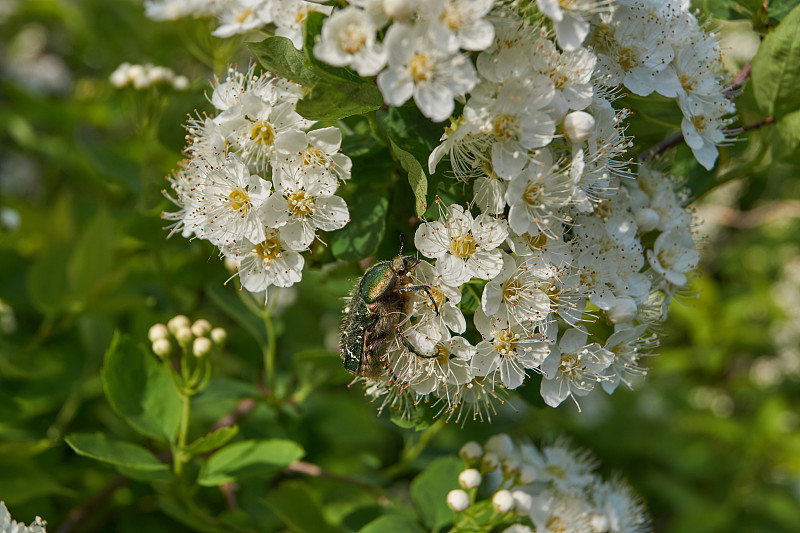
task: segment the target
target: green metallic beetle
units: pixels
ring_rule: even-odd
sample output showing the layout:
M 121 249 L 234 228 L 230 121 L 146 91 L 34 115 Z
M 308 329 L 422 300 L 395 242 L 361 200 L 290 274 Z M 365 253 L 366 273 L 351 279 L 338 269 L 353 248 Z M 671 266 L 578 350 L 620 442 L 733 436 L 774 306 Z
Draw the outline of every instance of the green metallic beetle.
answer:
M 420 260 L 412 256 L 399 255 L 394 260 L 377 263 L 368 269 L 352 292 L 349 304 L 345 307 L 339 346 L 345 369 L 353 374 L 364 377 L 377 377 L 385 373 L 385 356 L 397 335 L 401 335 L 401 342 L 413 352 L 417 353 L 400 332 L 400 325 L 407 315 L 407 304 L 411 292 L 423 290 L 429 295 L 438 315 L 438 308 L 428 285 L 415 285 L 410 275 Z

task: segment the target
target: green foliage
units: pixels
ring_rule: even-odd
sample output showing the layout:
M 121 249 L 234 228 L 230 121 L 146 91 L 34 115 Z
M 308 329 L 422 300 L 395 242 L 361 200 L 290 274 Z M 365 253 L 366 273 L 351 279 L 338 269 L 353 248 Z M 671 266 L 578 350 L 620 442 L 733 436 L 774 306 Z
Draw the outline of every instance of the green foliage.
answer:
M 103 387 L 110 404 L 119 415 L 135 429 L 144 435 L 166 442 L 174 442 L 180 422 L 180 398 L 173 386 L 169 373 L 153 354 L 147 351 L 128 336 L 117 333 L 106 355 L 102 373 Z
M 310 120 L 325 121 L 332 121 L 355 115 L 359 115 L 379 109 L 383 104 L 383 98 L 377 87 L 369 84 L 341 83 L 334 83 L 320 82 L 313 87 L 310 93 L 302 98 L 298 103 L 296 109 L 300 115 Z
M 197 439 L 186 447 L 185 451 L 191 455 L 197 455 L 212 451 L 223 446 L 236 436 L 239 430 L 238 426 L 234 425 L 220 428 L 212 432 Z
M 752 62 L 752 77 L 756 100 L 761 110 L 770 115 L 781 116 L 798 108 L 796 89 L 800 81 L 800 41 L 796 38 L 800 30 L 800 5 L 789 13 L 774 30 L 767 35 Z
M 359 533 L 423 533 L 425 530 L 414 521 L 407 517 L 402 515 L 385 515 L 371 522 L 359 530 Z
M 264 69 L 275 73 L 284 78 L 309 88 L 313 87 L 319 80 L 319 76 L 315 74 L 314 69 L 306 66 L 306 57 L 304 52 L 297 50 L 287 37 L 274 36 L 259 42 L 249 42 L 248 46 Z
M 110 439 L 102 434 L 73 434 L 65 438 L 65 442 L 78 454 L 87 457 L 106 463 L 134 470 L 149 471 L 157 471 L 166 470 L 166 465 L 160 462 L 157 457 L 143 447 L 127 442 Z
M 390 139 L 391 152 L 401 165 L 408 173 L 408 180 L 415 198 L 415 208 L 418 216 L 423 216 L 427 209 L 427 195 L 428 183 L 426 174 L 418 160 L 410 153 L 400 148 Z
M 460 487 L 457 480 L 460 472 L 465 468 L 463 462 L 455 457 L 443 457 L 432 462 L 425 471 L 411 482 L 411 497 L 423 523 L 434 532 L 453 521 L 453 512 L 446 503 L 446 498 L 449 491 Z
M 374 253 L 378 245 L 382 241 L 385 230 L 385 219 L 388 208 L 388 202 L 386 198 L 373 193 L 368 193 L 357 197 L 354 204 L 350 206 L 351 222 L 341 230 L 332 235 L 331 250 L 338 259 L 349 261 L 358 260 L 369 256 Z
M 296 443 L 285 439 L 268 439 L 266 440 L 250 440 L 233 443 L 215 452 L 204 465 L 199 474 L 198 483 L 204 486 L 214 486 L 249 477 L 260 476 L 279 470 L 300 459 L 305 455 L 303 448 Z

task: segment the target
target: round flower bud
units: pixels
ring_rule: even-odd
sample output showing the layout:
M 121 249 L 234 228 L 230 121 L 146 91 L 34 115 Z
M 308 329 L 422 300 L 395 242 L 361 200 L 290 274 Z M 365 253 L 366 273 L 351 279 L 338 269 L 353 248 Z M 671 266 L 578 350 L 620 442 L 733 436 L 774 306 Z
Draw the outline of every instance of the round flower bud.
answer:
M 660 222 L 660 216 L 656 211 L 650 208 L 642 208 L 634 213 L 634 218 L 640 230 L 645 233 L 653 230 L 657 228 Z
M 535 468 L 529 465 L 522 465 L 519 470 L 518 478 L 520 483 L 524 485 L 529 485 L 533 483 L 537 478 L 537 474 Z
M 128 66 L 121 65 L 110 75 L 109 80 L 112 86 L 118 89 L 124 87 L 128 83 L 129 79 L 127 69 L 128 71 Z
M 606 312 L 610 321 L 616 324 L 631 322 L 637 315 L 637 306 L 635 301 L 629 297 L 618 297 L 615 306 Z
M 502 468 L 504 474 L 509 477 L 516 475 L 521 465 L 517 459 L 511 458 L 503 461 Z
M 590 525 L 594 533 L 605 533 L 610 530 L 609 526 L 609 522 L 608 518 L 604 515 L 600 514 L 593 514 L 590 518 Z
M 483 455 L 481 466 L 484 471 L 494 471 L 500 466 L 500 462 L 496 454 L 489 452 Z
M 191 325 L 191 330 L 194 335 L 198 337 L 203 337 L 208 335 L 212 329 L 211 325 L 207 320 L 203 319 L 199 319 Z
M 149 79 L 153 83 L 168 82 L 172 80 L 174 76 L 174 72 L 170 69 L 166 67 L 162 66 L 155 66 L 150 68 L 147 74 Z
M 455 489 L 450 491 L 447 496 L 447 504 L 453 511 L 458 512 L 464 511 L 470 504 L 470 499 L 467 493 L 463 490 L 459 489 Z
M 191 323 L 187 316 L 181 315 L 177 315 L 168 321 L 167 326 L 170 332 L 176 335 L 176 331 L 182 327 L 189 328 Z
M 170 342 L 167 338 L 160 338 L 153 341 L 152 346 L 152 350 L 158 357 L 163 358 L 170 356 L 172 346 Z
M 182 327 L 177 330 L 174 334 L 176 338 L 180 344 L 185 345 L 191 342 L 194 337 L 190 328 L 188 327 Z
M 228 272 L 233 273 L 237 271 L 239 267 L 239 261 L 233 258 L 225 257 L 223 261 L 224 266 Z
M 148 88 L 152 84 L 145 70 L 142 73 L 134 77 L 132 81 L 134 88 L 141 90 Z
M 169 332 L 167 328 L 164 324 L 158 323 L 150 327 L 148 333 L 148 337 L 151 342 L 154 342 L 159 339 L 165 339 L 169 337 Z
M 495 509 L 499 513 L 507 513 L 513 508 L 514 504 L 514 500 L 511 494 L 508 490 L 503 489 L 496 492 L 492 499 L 492 503 Z
M 485 445 L 486 451 L 495 453 L 500 458 L 506 458 L 511 455 L 514 449 L 514 445 L 512 439 L 506 434 L 502 433 L 493 436 L 488 439 Z
M 227 338 L 227 333 L 225 329 L 218 327 L 212 329 L 210 333 L 211 338 L 213 342 L 219 345 L 224 344 Z
M 479 471 L 473 468 L 464 470 L 460 473 L 458 478 L 460 486 L 465 489 L 470 489 L 478 487 L 481 483 L 482 477 Z
M 211 351 L 212 345 L 211 340 L 205 337 L 199 337 L 194 340 L 193 345 L 193 352 L 195 356 L 200 357 L 207 355 Z
M 138 78 L 142 78 L 142 77 L 146 78 L 146 71 L 142 65 L 135 64 L 133 65 L 129 65 L 126 71 L 127 76 L 129 81 L 132 82 Z
M 460 457 L 466 462 L 470 463 L 480 458 L 483 454 L 483 450 L 481 446 L 477 442 L 473 441 L 469 441 L 462 446 L 459 452 Z
M 172 85 L 175 90 L 181 91 L 186 90 L 189 86 L 189 81 L 187 77 L 182 75 L 178 75 L 173 80 Z
M 409 18 L 414 14 L 415 8 L 415 2 L 411 0 L 382 0 L 382 6 L 384 11 L 389 18 L 397 20 L 404 20 Z
M 514 509 L 515 514 L 522 516 L 529 514 L 532 506 L 533 500 L 532 495 L 520 490 L 515 490 L 511 492 L 514 502 Z
M 580 143 L 585 141 L 592 137 L 595 133 L 595 120 L 592 115 L 583 111 L 573 111 L 565 116 L 562 123 L 565 138 L 572 143 Z

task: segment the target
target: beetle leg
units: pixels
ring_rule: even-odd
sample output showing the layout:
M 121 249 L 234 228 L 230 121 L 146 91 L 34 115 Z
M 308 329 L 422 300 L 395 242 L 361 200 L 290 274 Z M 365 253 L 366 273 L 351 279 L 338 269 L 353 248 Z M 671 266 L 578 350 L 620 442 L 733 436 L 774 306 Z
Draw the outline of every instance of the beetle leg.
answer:
M 434 297 L 428 285 L 410 285 L 410 286 L 400 287 L 396 288 L 395 290 L 400 293 L 410 292 L 415 291 L 421 290 L 426 292 L 430 299 L 434 307 L 437 316 L 439 316 L 439 311 L 438 306 Z
M 403 345 L 411 352 L 417 356 L 424 359 L 433 359 L 438 357 L 438 354 L 434 355 L 428 355 L 420 353 L 410 342 L 406 337 L 400 328 L 400 326 L 397 326 L 397 333 Z

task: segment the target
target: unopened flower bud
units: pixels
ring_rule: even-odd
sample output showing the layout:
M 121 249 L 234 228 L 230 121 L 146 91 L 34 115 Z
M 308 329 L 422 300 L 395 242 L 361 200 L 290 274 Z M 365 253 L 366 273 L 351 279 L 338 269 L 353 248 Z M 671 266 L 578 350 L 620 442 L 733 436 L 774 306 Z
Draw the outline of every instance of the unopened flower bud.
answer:
M 583 111 L 573 111 L 565 116 L 562 123 L 565 138 L 571 143 L 580 143 L 585 141 L 595 135 L 595 120 L 592 115 Z
M 163 358 L 170 356 L 172 346 L 170 342 L 167 338 L 160 338 L 153 341 L 152 346 L 152 350 L 158 357 Z
M 133 65 L 129 65 L 126 71 L 127 76 L 129 81 L 132 82 L 138 78 L 142 78 L 142 77 L 146 78 L 146 71 L 142 65 L 135 64 Z
M 194 337 L 190 328 L 188 327 L 181 327 L 176 330 L 174 334 L 176 338 L 181 345 L 185 345 L 191 342 Z
M 127 84 L 129 80 L 127 71 L 128 67 L 123 68 L 123 66 L 121 65 L 110 75 L 109 80 L 112 86 L 118 89 L 123 88 Z
M 529 465 L 522 465 L 519 470 L 518 478 L 520 483 L 524 485 L 529 485 L 533 483 L 537 478 L 537 474 L 535 468 Z
M 514 504 L 514 500 L 510 492 L 504 489 L 505 490 L 500 490 L 495 493 L 492 499 L 492 503 L 495 509 L 499 513 L 507 513 L 513 508 Z
M 519 461 L 513 458 L 503 461 L 502 468 L 504 474 L 509 477 L 512 477 L 516 475 L 520 467 Z
M 465 489 L 470 489 L 478 487 L 481 483 L 482 477 L 479 471 L 473 468 L 464 470 L 460 473 L 458 478 L 460 486 Z
M 227 339 L 227 333 L 225 329 L 218 327 L 211 330 L 210 335 L 213 342 L 219 345 L 224 344 Z
M 469 441 L 462 446 L 459 452 L 460 457 L 467 463 L 471 463 L 476 460 L 480 458 L 483 454 L 483 450 L 481 446 L 477 442 L 473 441 Z
M 409 18 L 414 14 L 415 8 L 415 2 L 412 0 L 382 0 L 382 6 L 384 11 L 389 18 L 397 20 L 404 20 Z
M 590 525 L 594 533 L 605 533 L 609 531 L 609 522 L 608 518 L 604 515 L 600 514 L 593 514 L 590 518 Z
M 141 73 L 143 74 L 137 76 L 133 78 L 132 83 L 135 88 L 141 90 L 148 88 L 151 84 L 150 80 L 146 73 Z
M 614 306 L 606 312 L 608 317 L 614 324 L 619 324 L 631 322 L 637 315 L 637 306 L 635 301 L 629 297 L 618 297 Z
M 489 452 L 483 455 L 482 462 L 481 466 L 484 471 L 493 471 L 497 469 L 500 465 L 500 461 L 496 454 Z
M 211 340 L 205 337 L 199 337 L 194 340 L 193 345 L 193 354 L 198 357 L 206 356 L 211 350 L 212 346 Z
M 512 439 L 507 434 L 501 433 L 489 438 L 486 443 L 485 446 L 486 451 L 491 452 L 504 459 L 511 455 L 514 449 L 514 445 Z
M 150 327 L 148 333 L 148 337 L 151 342 L 154 342 L 159 339 L 165 339 L 169 337 L 169 332 L 167 328 L 164 324 L 158 323 Z
M 239 267 L 239 261 L 233 258 L 225 257 L 223 261 L 224 266 L 228 272 L 233 273 L 237 271 Z
M 175 90 L 181 91 L 186 90 L 189 86 L 189 81 L 187 77 L 182 75 L 178 75 L 173 80 L 172 85 Z
M 455 489 L 450 491 L 447 496 L 447 504 L 453 511 L 460 512 L 465 510 L 470 504 L 470 499 L 467 493 L 463 490 L 459 489 Z
M 528 525 L 522 524 L 513 524 L 501 533 L 533 533 L 533 531 Z
M 655 210 L 646 207 L 639 210 L 634 213 L 634 218 L 640 230 L 645 233 L 653 230 L 657 228 L 660 222 L 660 216 Z
M 212 329 L 211 325 L 207 320 L 203 319 L 199 319 L 191 325 L 191 330 L 194 335 L 198 337 L 203 337 L 208 335 Z
M 511 492 L 511 494 L 514 501 L 514 505 L 513 509 L 516 514 L 521 516 L 528 515 L 531 509 L 533 500 L 531 495 L 521 490 L 515 490 Z
M 150 81 L 154 83 L 167 82 L 172 80 L 174 76 L 174 72 L 170 69 L 166 67 L 162 66 L 155 66 L 150 68 L 147 74 Z
M 181 315 L 177 315 L 168 321 L 167 326 L 170 332 L 174 335 L 176 334 L 176 331 L 182 327 L 189 328 L 191 323 L 187 316 Z

